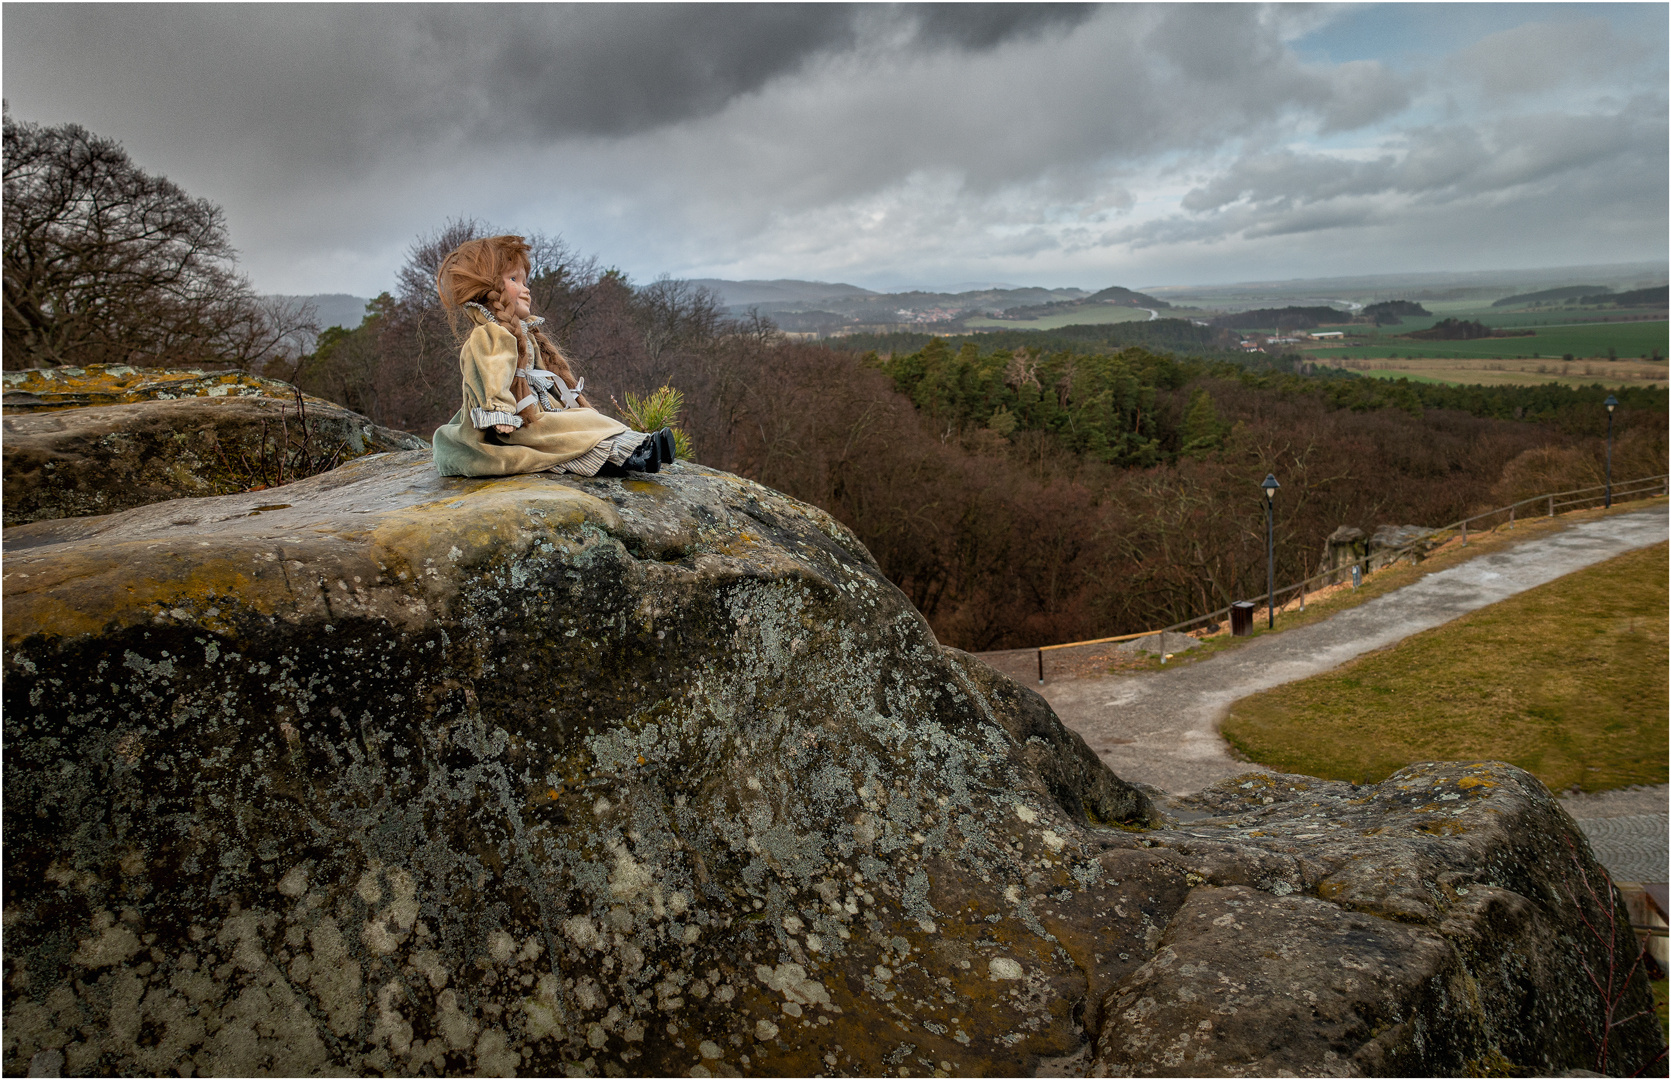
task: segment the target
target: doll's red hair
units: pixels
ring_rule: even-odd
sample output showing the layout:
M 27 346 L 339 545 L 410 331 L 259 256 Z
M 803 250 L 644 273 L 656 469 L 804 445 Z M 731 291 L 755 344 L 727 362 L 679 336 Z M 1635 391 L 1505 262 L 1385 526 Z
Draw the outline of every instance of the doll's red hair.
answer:
M 523 237 L 511 234 L 470 240 L 459 245 L 443 259 L 436 273 L 436 285 L 439 298 L 456 334 L 459 329 L 457 314 L 460 307 L 467 302 L 477 302 L 488 308 L 503 325 L 514 330 L 516 321 L 504 305 L 500 287 L 504 278 L 520 268 L 525 274 L 531 272 L 530 249 Z M 558 374 L 570 388 L 576 386 L 576 379 L 567 360 L 544 333 L 536 328 L 528 335 L 539 349 L 546 368 Z M 517 333 L 518 367 L 528 367 L 527 341 Z M 582 396 L 578 401 L 589 408 L 590 403 Z

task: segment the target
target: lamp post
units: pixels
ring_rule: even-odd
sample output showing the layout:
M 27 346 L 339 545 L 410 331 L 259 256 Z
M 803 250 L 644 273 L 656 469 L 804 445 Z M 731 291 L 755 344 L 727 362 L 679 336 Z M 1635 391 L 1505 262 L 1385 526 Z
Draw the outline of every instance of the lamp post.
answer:
M 1605 508 L 1611 508 L 1611 460 L 1613 440 L 1613 413 L 1619 403 L 1614 395 L 1609 394 L 1604 403 L 1608 413 L 1608 435 L 1606 461 L 1606 479 Z
M 1273 474 L 1268 474 L 1261 486 L 1266 498 L 1267 520 L 1268 588 L 1267 594 L 1268 606 L 1268 628 L 1274 629 L 1274 495 L 1280 486 Z

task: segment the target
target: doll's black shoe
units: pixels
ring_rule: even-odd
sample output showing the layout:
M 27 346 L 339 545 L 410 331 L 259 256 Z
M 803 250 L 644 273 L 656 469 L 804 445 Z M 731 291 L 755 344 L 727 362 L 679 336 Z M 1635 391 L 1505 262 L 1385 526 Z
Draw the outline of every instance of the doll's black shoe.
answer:
M 671 428 L 665 426 L 651 436 L 655 444 L 662 464 L 672 464 L 676 459 L 677 454 L 675 439 Z
M 654 436 L 645 439 L 623 463 L 623 468 L 629 471 L 652 473 L 659 471 L 660 461 Z

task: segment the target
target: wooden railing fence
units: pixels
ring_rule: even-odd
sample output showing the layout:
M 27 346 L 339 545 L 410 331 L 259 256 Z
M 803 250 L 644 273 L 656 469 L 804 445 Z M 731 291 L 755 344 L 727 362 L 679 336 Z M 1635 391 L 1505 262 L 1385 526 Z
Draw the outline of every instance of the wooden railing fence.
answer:
M 1505 514 L 1504 524 L 1513 529 L 1518 509 L 1528 506 L 1547 507 L 1546 516 L 1553 517 L 1560 509 L 1605 502 L 1607 484 L 1540 495 L 1468 517 L 1434 530 L 1407 544 L 1366 554 L 1359 562 L 1367 575 L 1371 558 L 1383 565 L 1395 563 L 1416 547 L 1423 545 L 1439 546 L 1459 534 L 1463 546 L 1467 546 L 1469 525 Z M 1205 622 L 1216 621 L 1229 614 L 1234 604 L 1162 628 L 1104 638 L 1037 647 L 1039 685 L 1045 684 L 1044 655 L 1047 651 L 1127 641 L 1182 630 Z M 1671 473 L 1612 485 L 1612 501 L 1617 502 L 1668 494 L 1671 490 Z M 1297 592 L 1303 612 L 1307 588 L 1323 579 L 1336 577 L 1351 568 L 1337 566 L 1274 591 L 1276 605 L 1282 606 Z M 1263 603 L 1273 594 L 1265 593 L 1251 599 L 1255 606 Z

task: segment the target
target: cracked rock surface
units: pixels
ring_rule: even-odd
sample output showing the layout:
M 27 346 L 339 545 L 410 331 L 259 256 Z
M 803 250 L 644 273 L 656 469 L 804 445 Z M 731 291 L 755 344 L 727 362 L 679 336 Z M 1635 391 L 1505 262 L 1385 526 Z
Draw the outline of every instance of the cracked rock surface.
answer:
M 822 512 L 737 477 L 685 463 L 638 479 L 442 479 L 419 451 L 371 456 L 284 488 L 13 527 L 5 530 L 4 1072 L 46 1062 L 68 1073 L 676 1075 L 1019 1074 L 1072 1067 L 1104 1075 L 1455 1073 L 1508 1063 L 1523 1069 L 1593 1068 L 1605 1034 L 1609 1073 L 1645 1065 L 1662 1046 L 1652 1021 L 1602 1025 L 1606 1005 L 1585 974 L 1616 967 L 1615 1017 L 1636 1011 L 1649 991 L 1625 954 L 1587 930 L 1623 913 L 1570 820 L 1526 773 L 1489 763 L 1414 766 L 1373 789 L 1265 774 L 1232 779 L 1180 800 L 1123 783 L 1032 692 L 936 640 L 850 532 Z

